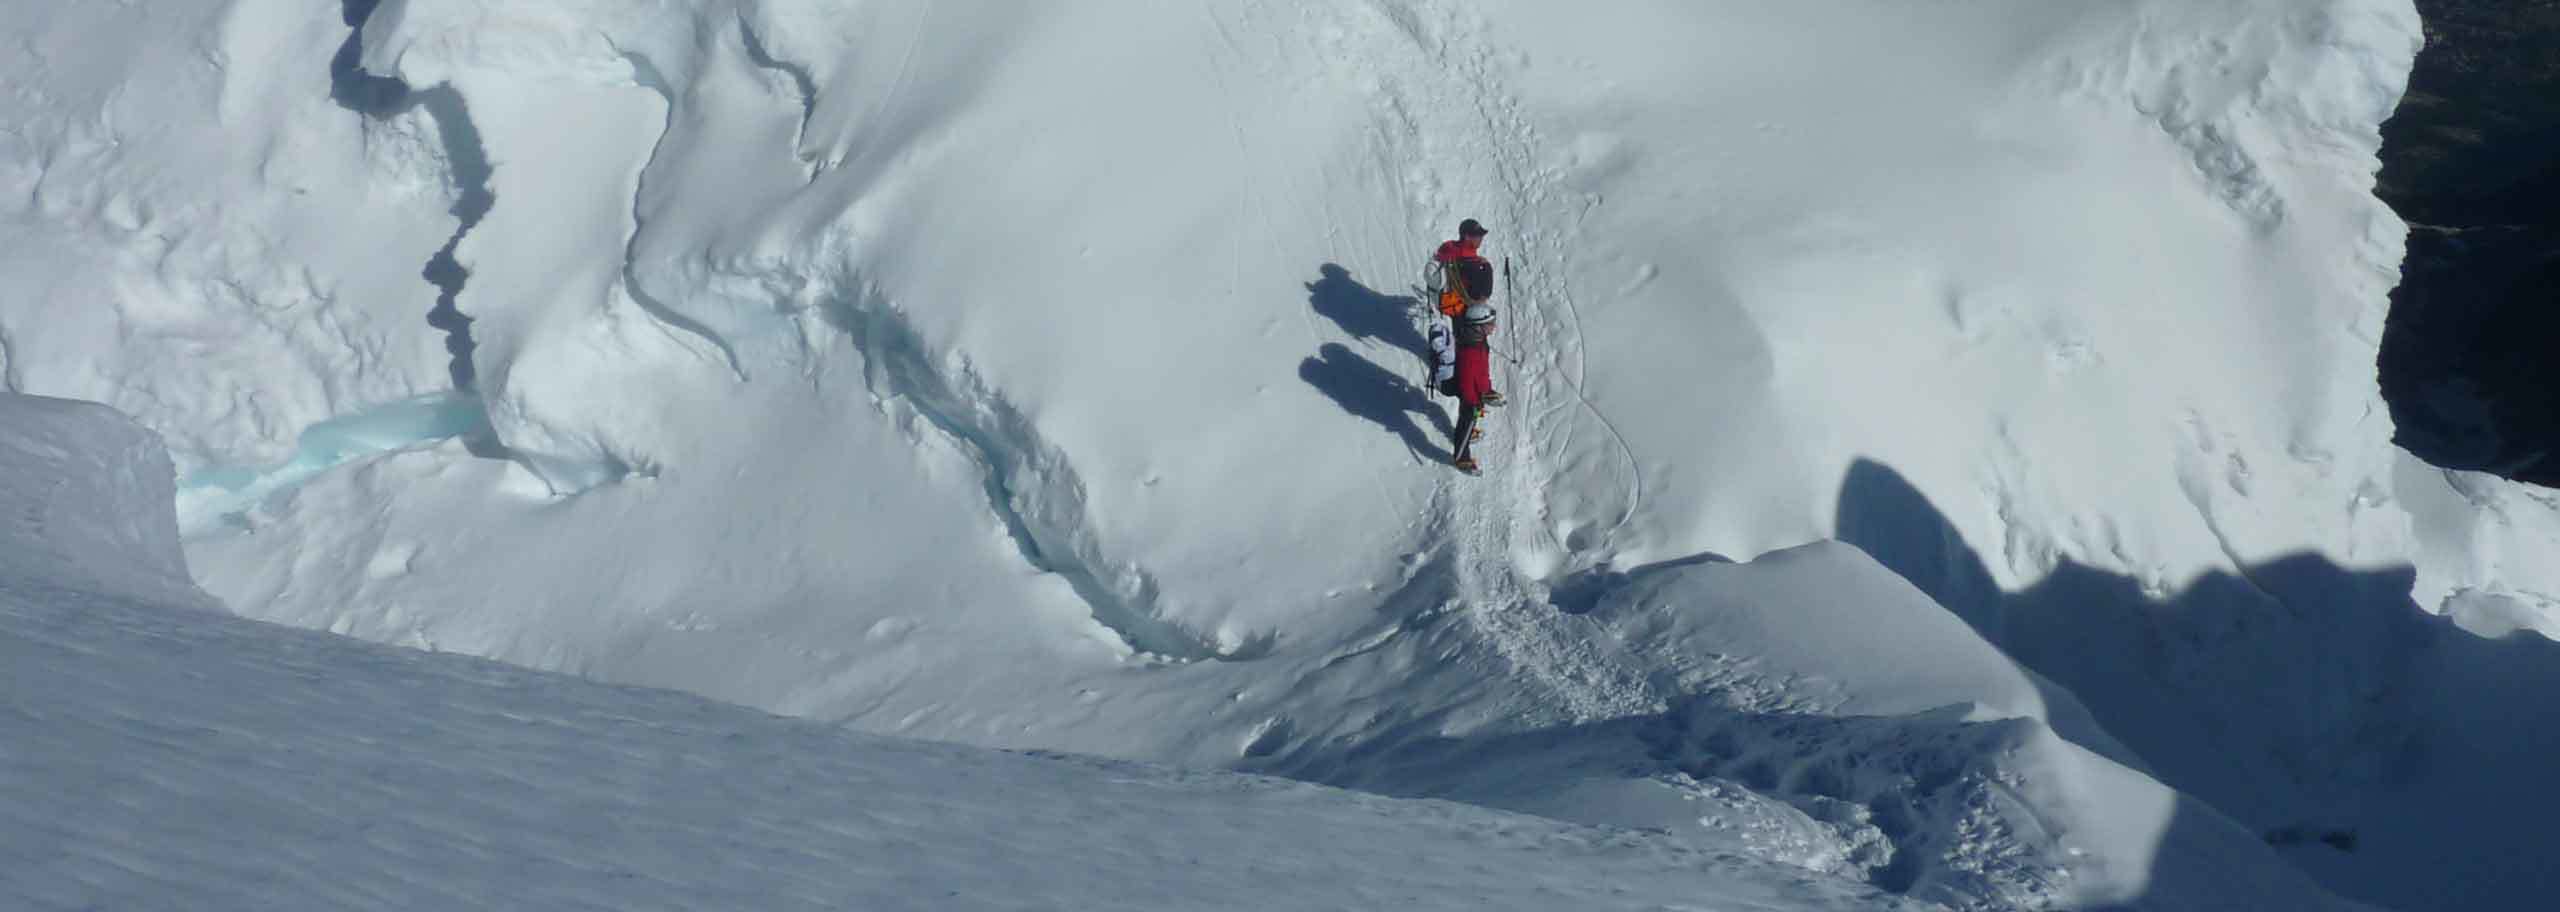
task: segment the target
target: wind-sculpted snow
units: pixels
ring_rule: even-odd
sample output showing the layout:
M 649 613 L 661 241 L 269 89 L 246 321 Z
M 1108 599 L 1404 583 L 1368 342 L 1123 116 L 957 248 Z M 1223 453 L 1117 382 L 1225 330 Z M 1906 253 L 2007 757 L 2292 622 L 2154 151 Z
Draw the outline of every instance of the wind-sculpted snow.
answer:
M 1667 810 L 1706 800 L 1781 834 L 1754 850 L 1961 906 L 2180 898 L 2213 858 L 2268 863 L 2220 817 L 2147 783 L 2152 767 L 2259 831 L 2357 823 L 2313 819 L 2290 752 L 2402 728 L 2421 700 L 2261 726 L 2252 699 L 2331 710 L 2271 669 L 2313 668 L 2341 694 L 2389 689 L 2394 651 L 2290 656 L 2245 619 L 2279 611 L 2309 630 L 2396 631 L 2440 610 L 2476 629 L 2553 628 L 2531 556 L 2560 531 L 2550 506 L 2402 471 L 2371 374 L 2402 227 L 2370 194 L 2377 123 L 2398 96 L 2419 29 L 2396 0 L 2143 0 L 2131 3 L 1484 4 L 1446 0 L 1006 8 L 794 0 L 385 2 L 364 23 L 356 67 L 465 102 L 496 201 L 453 247 L 491 446 L 398 446 L 268 493 L 189 547 L 208 587 L 251 616 L 706 695 L 879 731 L 1195 765 L 1258 765 L 1397 793 L 1418 785 L 1361 765 L 1430 739 L 1600 736 L 1595 754 L 1647 771 L 1603 805 L 1693 839 L 1723 839 Z M 327 101 L 339 11 L 241 0 L 216 30 L 129 8 L 12 19 L 40 51 L 117 22 L 138 59 L 183 59 L 178 35 L 219 34 L 238 66 L 82 77 L 20 63 L 26 84 L 64 83 L 7 138 L 0 191 L 23 186 L 0 316 L 12 384 L 112 401 L 174 439 L 182 470 L 281 465 L 304 431 L 445 388 L 415 263 L 453 233 L 462 178 L 432 116 L 367 117 Z M 1749 677 L 1769 700 L 1738 709 L 1682 674 L 1714 638 L 1675 636 L 1695 592 L 1634 608 L 1641 575 L 1838 536 L 1872 550 L 1979 635 L 1891 683 L 1960 678 L 2001 708 L 1980 720 L 1795 702 L 1802 681 L 1877 662 L 1862 619 L 1807 626 L 1806 677 Z M 1445 474 L 1409 300 L 1423 252 L 1469 215 L 1509 263 L 1485 478 Z M 1837 744 L 1896 745 L 1930 783 L 1840 782 Z M 2360 825 L 2456 835 L 2432 775 Z M 1539 779 L 1543 766 L 1457 758 L 1429 776 Z M 200 270 L 187 253 L 255 240 L 258 269 Z M 2124 821 L 2081 843 L 2036 835 L 2060 819 Z M 2529 893 L 2522 868 L 2467 875 L 2494 896 Z M 165 311 L 214 358 L 170 357 Z M 2271 570 L 2304 553 L 2353 586 Z M 162 79 L 170 111 L 107 87 Z M 223 295 L 154 293 L 189 268 Z M 274 148 L 273 167 L 182 150 Z M 2260 693 L 2215 693 L 2186 674 L 2202 667 Z M 313 313 L 278 274 L 338 295 Z M 2313 864 L 2336 884 L 2389 866 Z M 2418 606 L 2374 595 L 2413 572 Z M 1915 496 L 1873 498 L 1877 466 Z

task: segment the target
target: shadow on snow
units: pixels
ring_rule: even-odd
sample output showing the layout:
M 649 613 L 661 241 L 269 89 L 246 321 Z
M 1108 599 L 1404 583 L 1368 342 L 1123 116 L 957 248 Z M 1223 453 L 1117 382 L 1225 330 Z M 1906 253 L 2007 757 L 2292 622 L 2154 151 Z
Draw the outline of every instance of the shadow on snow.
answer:
M 1306 285 L 1311 307 L 1319 314 L 1333 321 L 1356 341 L 1376 340 L 1408 353 L 1427 364 L 1430 356 L 1426 339 L 1413 323 L 1413 316 L 1421 303 L 1411 296 L 1386 294 L 1367 287 L 1351 278 L 1347 270 L 1337 264 L 1328 263 L 1320 266 L 1320 280 Z
M 2560 743 L 2560 647 L 2530 632 L 2493 640 L 2469 635 L 2411 602 L 2412 569 L 2351 570 L 2314 554 L 2289 555 L 2161 590 L 2124 575 L 2067 560 L 2023 591 L 2002 591 L 1982 558 L 1917 487 L 1882 463 L 1859 461 L 1842 478 L 1836 533 L 1909 581 L 2020 663 L 2044 691 L 2056 733 L 2153 776 L 2182 793 L 2159 835 L 2149 877 L 2129 907 L 2180 908 L 2292 891 L 2284 871 L 2254 863 L 2231 840 L 2253 834 L 2333 892 L 2398 908 L 2523 908 L 2560 887 L 2560 874 L 2536 857 L 2548 819 L 2560 818 L 2560 793 L 2536 786 Z M 1910 896 L 1960 898 L 1968 878 L 1925 859 L 1949 837 L 1930 813 L 1981 772 L 1960 758 L 1983 759 L 2020 736 L 2016 719 L 1972 724 L 1927 714 L 1887 719 L 1738 712 L 1719 704 L 1712 686 L 1676 696 L 1669 711 L 1564 727 L 1447 737 L 1440 718 L 1416 718 L 1377 737 L 1278 737 L 1257 745 L 1244 768 L 1391 794 L 1453 798 L 1544 814 L 1537 789 L 1583 779 L 1684 776 L 1731 781 L 1802 809 L 1844 802 L 1864 809 L 1898 854 L 1866 874 L 1873 886 Z M 1411 434 L 1403 412 L 1421 393 L 1336 344 L 1303 371 L 1350 409 Z M 1606 597 L 1647 575 L 1725 559 L 1710 553 L 1624 570 L 1599 567 L 1556 584 L 1550 601 L 1564 613 L 1602 616 L 1635 609 Z M 1928 768 L 1899 791 L 1856 787 L 1876 761 Z M 1425 618 L 1406 647 L 1431 652 L 1456 648 Z
M 2485 640 L 2419 608 L 2410 597 L 2413 569 L 2354 570 L 2307 552 L 2200 577 L 2171 592 L 2149 591 L 2135 578 L 2066 560 L 2024 591 L 2002 592 L 1979 556 L 1924 494 L 1890 467 L 1862 459 L 1844 477 L 1835 525 L 1837 538 L 1861 548 L 1951 611 L 2027 668 L 2066 687 L 2154 776 L 2239 821 L 2336 892 L 2401 909 L 2525 907 L 2560 889 L 2560 875 L 2534 858 L 2543 822 L 2560 816 L 2560 801 L 2550 789 L 2514 787 L 2540 781 L 2560 739 L 2560 646 L 2531 632 Z M 2490 815 L 2455 796 L 2503 804 Z
M 1446 413 L 1421 388 L 1338 343 L 1326 343 L 1316 356 L 1306 359 L 1300 364 L 1299 376 L 1341 406 L 1347 412 L 1370 421 L 1397 435 L 1414 454 L 1430 461 L 1447 462 L 1450 452 L 1432 441 L 1412 415 L 1425 415 L 1420 421 L 1446 438 L 1453 431 Z
M 1451 452 L 1430 439 L 1433 432 L 1446 439 L 1453 431 L 1450 417 L 1430 392 L 1398 373 L 1339 343 L 1327 343 L 1300 364 L 1300 377 L 1354 416 L 1369 420 L 1397 436 L 1418 459 L 1446 463 Z M 1412 356 L 1426 371 L 1429 365 L 1427 343 L 1414 324 L 1415 299 L 1405 296 L 1384 294 L 1358 283 L 1340 265 L 1328 263 L 1320 267 L 1321 278 L 1307 285 L 1310 306 L 1359 341 L 1375 340 Z

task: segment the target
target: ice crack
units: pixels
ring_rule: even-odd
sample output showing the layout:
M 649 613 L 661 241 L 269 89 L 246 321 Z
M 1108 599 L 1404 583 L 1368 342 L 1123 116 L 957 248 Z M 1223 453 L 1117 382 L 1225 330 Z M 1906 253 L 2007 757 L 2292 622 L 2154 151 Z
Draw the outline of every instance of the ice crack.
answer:
M 814 165 L 815 157 L 805 146 L 808 127 L 814 118 L 817 90 L 813 77 L 805 65 L 783 60 L 772 55 L 761 40 L 744 10 L 739 13 L 739 28 L 744 49 L 750 60 L 759 67 L 784 73 L 794 82 L 799 98 L 802 115 L 793 140 L 793 155 L 805 165 Z
M 446 348 L 452 356 L 449 371 L 455 389 L 469 391 L 476 386 L 475 344 L 470 327 L 472 320 L 455 305 L 469 277 L 469 270 L 457 261 L 457 248 L 494 205 L 494 192 L 489 188 L 490 168 L 484 148 L 461 94 L 447 86 L 416 93 L 419 103 L 436 122 L 445 145 L 450 169 L 459 192 L 452 213 L 460 220 L 454 233 L 427 263 L 421 276 L 440 290 L 437 302 L 426 318 L 430 326 L 447 334 Z
M 342 18 L 351 30 L 330 63 L 331 96 L 340 106 L 373 120 L 386 120 L 419 108 L 435 123 L 457 199 L 450 211 L 459 221 L 454 234 L 426 263 L 421 277 L 439 290 L 437 302 L 426 316 L 429 326 L 446 335 L 450 379 L 455 390 L 468 391 L 476 387 L 475 343 L 470 332 L 471 319 L 455 306 L 470 273 L 455 257 L 459 245 L 495 205 L 490 185 L 491 169 L 482 140 L 459 93 L 444 85 L 418 92 L 398 78 L 367 73 L 361 69 L 362 29 L 380 0 L 342 0 Z
M 640 239 L 648 225 L 644 207 L 650 174 L 656 165 L 668 137 L 674 132 L 678 101 L 675 91 L 660 69 L 644 55 L 625 48 L 622 55 L 632 68 L 632 76 L 636 83 L 660 95 L 666 107 L 665 122 L 655 143 L 634 184 L 631 213 L 632 231 L 626 241 L 621 273 L 626 291 L 643 310 L 663 323 L 701 338 L 718 350 L 735 377 L 742 382 L 750 379 L 741 360 L 726 340 L 706 325 L 670 307 L 646 289 L 637 272 Z
M 1247 660 L 1267 654 L 1277 640 L 1266 632 L 1231 642 L 1218 642 L 1156 614 L 1157 583 L 1135 568 L 1113 570 L 1100 553 L 1094 534 L 1082 528 L 1085 499 L 1084 488 L 1058 454 L 1041 445 L 1032 424 L 1003 399 L 985 390 L 964 369 L 956 382 L 935 368 L 930 351 L 902 315 L 871 294 L 863 300 L 837 300 L 826 305 L 825 317 L 848 335 L 865 360 L 866 380 L 876 397 L 906 401 L 928 424 L 957 444 L 981 467 L 984 497 L 1027 563 L 1038 570 L 1059 576 L 1089 607 L 1096 622 L 1121 638 L 1134 651 L 1176 661 Z

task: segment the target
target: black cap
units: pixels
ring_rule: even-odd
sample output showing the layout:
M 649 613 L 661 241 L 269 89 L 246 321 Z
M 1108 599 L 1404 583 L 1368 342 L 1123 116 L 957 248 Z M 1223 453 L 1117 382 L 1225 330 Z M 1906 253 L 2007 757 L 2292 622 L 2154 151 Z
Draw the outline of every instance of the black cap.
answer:
M 1489 233 L 1479 222 L 1472 218 L 1464 219 L 1459 227 L 1459 234 L 1461 238 L 1485 236 Z

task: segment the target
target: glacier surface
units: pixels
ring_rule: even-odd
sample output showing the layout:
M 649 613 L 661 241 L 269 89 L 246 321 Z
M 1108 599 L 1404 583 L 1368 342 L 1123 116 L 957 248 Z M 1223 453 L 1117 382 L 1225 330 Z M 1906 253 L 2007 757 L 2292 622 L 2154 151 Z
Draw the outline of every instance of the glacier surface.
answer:
M 747 0 L 380 3 L 245 1 L 167 7 L 7 7 L 21 44 L 0 158 L 0 363 L 11 389 L 109 402 L 169 439 L 190 555 L 204 586 L 246 616 L 712 697 L 869 731 L 1288 775 L 1726 841 L 1732 832 L 1665 809 L 1723 801 L 1764 851 L 1940 902 L 2032 905 L 2171 896 L 2216 853 L 2265 877 L 2252 830 L 2341 893 L 2412 908 L 2539 895 L 2545 876 L 2454 799 L 2519 781 L 2560 735 L 2545 713 L 2478 713 L 2483 691 L 2549 680 L 2558 510 L 2529 490 L 2418 465 L 2392 448 L 2371 365 L 2405 229 L 2371 194 L 2375 150 L 2420 36 L 2414 11 L 2393 0 L 1918 5 L 1839 0 L 1761 8 L 1630 1 L 1591 8 L 1444 2 L 1067 7 Z M 1488 477 L 1456 480 L 1438 468 L 1446 417 L 1423 387 L 1410 285 L 1429 243 L 1470 215 L 1509 261 Z M 1825 751 L 1874 739 L 1915 747 L 1954 792 L 1868 784 Z M 1716 593 L 1778 565 L 1837 585 L 1738 600 Z M 1828 602 L 1857 606 L 1758 629 L 1702 619 Z M 2072 834 L 1952 840 L 1967 815 Z M 399 103 L 350 104 L 356 78 L 394 81 Z M 382 420 L 415 402 L 462 402 L 436 421 Z M 441 255 L 468 274 L 440 288 L 419 274 Z M 1796 738 L 1804 718 L 1872 720 Z M 2028 795 L 1968 804 L 1978 781 Z M 1943 702 L 1866 704 L 1907 689 Z

